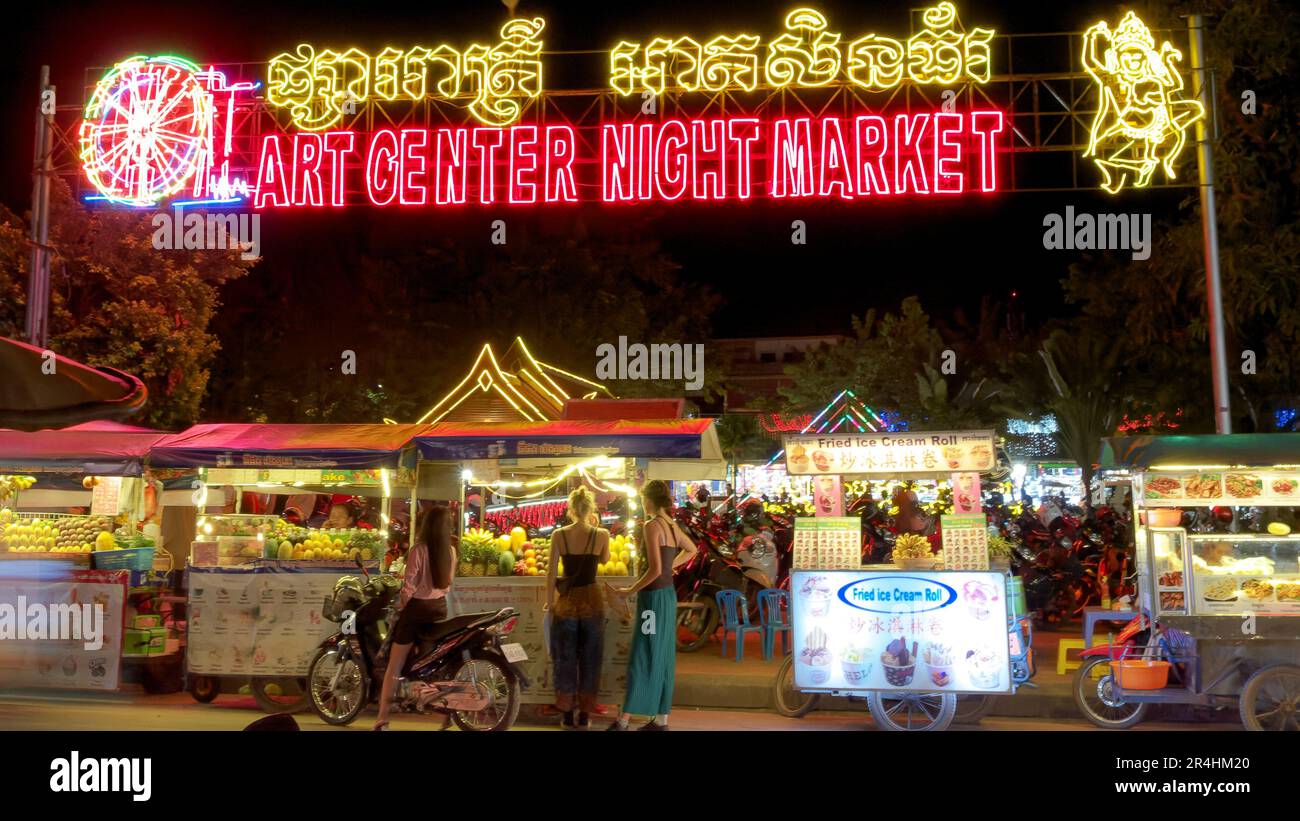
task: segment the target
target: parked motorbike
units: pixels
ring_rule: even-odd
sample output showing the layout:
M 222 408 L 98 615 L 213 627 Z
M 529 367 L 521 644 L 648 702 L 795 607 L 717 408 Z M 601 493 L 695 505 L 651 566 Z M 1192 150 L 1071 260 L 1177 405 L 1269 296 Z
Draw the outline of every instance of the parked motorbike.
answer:
M 447 715 L 460 729 L 473 731 L 508 730 L 516 720 L 520 706 L 520 689 L 531 683 L 517 663 L 527 659 L 519 645 L 502 643 L 517 623 L 518 613 L 512 607 L 491 611 L 461 615 L 420 629 L 398 681 L 395 703 L 401 711 Z M 339 631 L 322 641 L 308 667 L 309 700 L 314 711 L 327 723 L 343 726 L 354 721 L 364 707 L 379 697 L 391 635 L 389 625 L 401 585 L 399 578 L 385 574 L 372 578 L 358 562 L 362 575 L 340 577 L 325 604 L 323 616 L 341 625 Z
M 758 595 L 762 590 L 783 586 L 788 578 L 790 554 L 793 534 L 792 526 L 776 527 L 770 516 L 754 516 L 754 507 L 743 508 L 746 514 L 729 529 L 717 514 L 702 515 L 697 511 L 678 509 L 677 522 L 698 547 L 696 555 L 675 572 L 675 584 L 678 601 L 678 651 L 692 652 L 705 646 L 722 621 L 715 598 L 718 591 L 726 589 L 737 590 L 745 596 L 751 623 L 757 623 L 759 615 Z M 762 513 L 761 503 L 755 502 L 758 512 Z
M 1115 729 L 1127 728 L 1135 725 L 1143 719 L 1150 705 L 1146 702 L 1138 703 L 1126 702 L 1115 694 L 1115 682 L 1109 670 L 1110 663 L 1133 655 L 1134 648 L 1145 647 L 1150 640 L 1153 624 L 1145 614 L 1140 614 L 1126 624 L 1112 642 L 1083 650 L 1080 654 L 1082 663 L 1075 673 L 1073 692 L 1076 704 L 1087 719 L 1099 727 Z

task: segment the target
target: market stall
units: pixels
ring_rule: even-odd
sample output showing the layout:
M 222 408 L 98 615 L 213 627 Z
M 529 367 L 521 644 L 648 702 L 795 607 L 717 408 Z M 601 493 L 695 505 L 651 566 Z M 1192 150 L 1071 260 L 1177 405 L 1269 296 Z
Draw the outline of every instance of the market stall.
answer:
M 440 422 L 412 440 L 419 460 L 419 499 L 459 499 L 467 492 L 509 499 L 512 505 L 526 505 L 535 500 L 560 501 L 571 487 L 583 482 L 595 492 L 603 521 L 612 531 L 611 561 L 597 571 L 616 585 L 625 585 L 636 572 L 638 554 L 634 531 L 637 490 L 649 474 L 670 474 L 695 461 L 695 472 L 712 472 L 722 460 L 712 420 L 582 420 L 517 423 Z M 564 513 L 562 504 L 532 527 L 525 520 L 506 532 L 467 530 L 460 535 L 458 576 L 448 600 L 452 615 L 513 606 L 520 615 L 513 637 L 529 655 L 523 666 L 534 684 L 523 694 L 523 703 L 550 704 L 554 699 L 551 667 L 545 642 L 542 613 L 550 554 L 549 527 Z M 601 701 L 616 702 L 623 696 L 632 626 L 631 619 L 609 618 L 606 626 L 605 659 L 599 691 Z M 429 489 L 442 486 L 441 497 Z
M 796 520 L 791 596 L 792 650 L 776 679 L 778 703 L 788 715 L 802 715 L 821 693 L 866 698 L 878 726 L 892 730 L 943 730 L 955 719 L 959 694 L 974 697 L 977 713 L 994 694 L 1008 694 L 1034 674 L 1027 621 L 1011 610 L 1007 574 L 990 569 L 985 523 L 980 508 L 980 475 L 995 468 L 995 439 L 990 431 L 800 434 L 783 437 L 788 472 L 826 482 L 830 504 L 817 504 L 819 515 Z M 861 565 L 858 519 L 836 514 L 844 480 L 947 478 L 953 489 L 954 513 L 942 517 L 940 550 L 921 533 L 902 533 L 895 542 L 892 565 Z
M 1124 476 L 1131 481 L 1139 524 L 1134 533 L 1141 611 L 1150 618 L 1150 640 L 1109 648 L 1089 659 L 1076 675 L 1076 700 L 1088 718 L 1102 727 L 1128 727 L 1140 721 L 1151 703 L 1220 705 L 1236 703 L 1247 729 L 1300 729 L 1300 535 L 1300 434 L 1279 433 L 1212 436 L 1123 437 L 1103 440 L 1101 467 L 1111 480 Z
M 321 607 L 340 577 L 356 573 L 358 560 L 371 571 L 377 571 L 386 552 L 393 500 L 407 495 L 411 479 L 400 468 L 401 451 L 422 426 L 410 425 L 200 425 L 165 439 L 150 450 L 149 463 L 159 468 L 197 467 L 200 496 L 213 486 L 234 487 L 233 511 L 205 511 L 198 520 L 187 568 L 190 615 L 186 669 L 192 675 L 191 691 L 204 702 L 247 681 L 260 705 L 270 711 L 306 708 L 303 684 L 310 659 L 320 641 L 338 628 L 321 615 Z M 376 525 L 293 522 L 273 510 L 250 514 L 241 507 L 249 492 L 270 496 L 335 495 L 373 501 Z
M 90 606 L 98 611 L 100 635 L 92 641 L 57 640 L 53 642 L 0 642 L 0 676 L 13 683 L 59 688 L 115 690 L 125 681 L 141 681 L 151 692 L 168 688 L 168 681 L 179 682 L 180 641 L 168 619 L 167 597 L 172 581 L 165 572 L 153 572 L 161 512 L 160 486 L 144 470 L 147 450 L 165 435 L 159 432 L 90 430 L 21 432 L 0 430 L 0 600 L 52 607 Z

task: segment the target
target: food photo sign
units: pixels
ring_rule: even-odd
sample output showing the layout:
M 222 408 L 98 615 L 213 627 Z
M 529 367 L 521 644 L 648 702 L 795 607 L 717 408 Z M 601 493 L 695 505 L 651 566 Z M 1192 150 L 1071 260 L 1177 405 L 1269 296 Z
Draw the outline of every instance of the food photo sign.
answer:
M 1189 505 L 1300 505 L 1300 471 L 1228 469 L 1182 472 L 1147 472 L 1142 479 L 1142 493 L 1145 507 L 1175 507 Z
M 975 473 L 987 472 L 995 466 L 995 439 L 992 431 L 944 431 L 919 433 L 914 432 L 851 434 L 792 434 L 782 437 L 788 473 L 792 475 L 856 475 L 890 477 L 904 475 L 948 478 L 952 472 Z
M 1011 692 L 1007 605 L 1004 575 L 991 572 L 926 572 L 794 571 L 791 578 L 795 687 L 813 691 L 853 691 L 890 690 L 989 694 Z

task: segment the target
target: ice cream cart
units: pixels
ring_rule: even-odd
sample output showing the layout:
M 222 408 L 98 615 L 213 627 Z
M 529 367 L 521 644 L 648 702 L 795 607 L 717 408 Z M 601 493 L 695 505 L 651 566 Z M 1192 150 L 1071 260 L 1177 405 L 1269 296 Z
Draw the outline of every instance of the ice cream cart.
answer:
M 802 539 L 797 525 L 791 586 L 792 653 L 778 675 L 778 694 L 789 677 L 795 690 L 814 697 L 824 694 L 866 698 L 877 725 L 886 730 L 944 730 L 955 719 L 958 695 L 984 697 L 1011 693 L 1032 674 L 1027 640 L 1020 632 L 1020 622 L 1009 613 L 1006 574 L 989 569 L 985 530 L 979 526 L 979 475 L 995 468 L 995 439 L 991 431 L 790 435 L 783 441 L 790 475 L 849 476 L 860 478 L 952 478 L 959 515 L 944 525 L 944 555 L 931 555 L 923 539 L 914 538 L 923 548 L 913 557 L 895 548 L 895 565 L 860 566 L 858 535 L 853 529 L 847 551 L 835 527 L 804 527 L 813 539 Z
M 1300 502 L 1300 433 L 1112 438 L 1104 440 L 1100 467 L 1111 474 L 1127 476 L 1133 484 L 1136 514 L 1135 547 L 1141 609 L 1150 619 L 1149 639 L 1094 654 L 1076 673 L 1076 700 L 1085 716 L 1100 727 L 1123 728 L 1139 723 L 1152 703 L 1171 703 L 1229 707 L 1235 703 L 1246 729 L 1300 730 L 1300 534 L 1295 533 Z

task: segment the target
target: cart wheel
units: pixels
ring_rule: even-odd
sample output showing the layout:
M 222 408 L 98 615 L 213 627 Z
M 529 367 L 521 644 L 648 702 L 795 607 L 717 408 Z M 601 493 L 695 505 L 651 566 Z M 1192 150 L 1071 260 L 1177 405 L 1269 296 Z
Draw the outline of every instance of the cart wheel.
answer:
M 217 679 L 209 676 L 194 676 L 190 678 L 189 691 L 192 697 L 199 703 L 210 703 L 220 694 L 220 687 Z
M 776 710 L 780 715 L 793 718 L 801 718 L 816 707 L 820 699 L 819 694 L 805 694 L 794 687 L 794 655 L 787 655 L 777 673 L 774 688 L 774 699 Z
M 956 708 L 952 723 L 961 724 L 977 724 L 992 711 L 995 701 L 993 695 L 962 695 L 957 698 Z
M 1300 666 L 1278 664 L 1264 667 L 1251 676 L 1241 693 L 1239 707 L 1242 722 L 1246 729 L 1254 731 L 1300 731 Z
M 952 723 L 956 708 L 957 697 L 953 694 L 930 693 L 888 692 L 873 691 L 869 695 L 869 706 L 873 719 L 881 729 L 889 731 L 943 731 Z
M 250 680 L 250 690 L 259 707 L 267 713 L 297 713 L 306 710 L 310 704 L 306 679 L 259 677 Z
M 1096 679 L 1092 678 L 1097 665 L 1109 665 L 1111 659 L 1107 657 L 1094 657 L 1088 659 L 1076 670 L 1073 689 L 1075 702 L 1086 719 L 1098 727 L 1105 729 L 1126 729 L 1142 721 L 1149 707 L 1148 703 L 1126 703 L 1114 694 L 1115 684 L 1112 676 L 1109 672 Z

